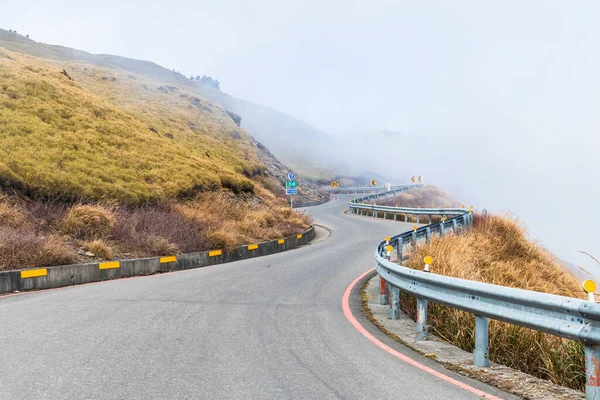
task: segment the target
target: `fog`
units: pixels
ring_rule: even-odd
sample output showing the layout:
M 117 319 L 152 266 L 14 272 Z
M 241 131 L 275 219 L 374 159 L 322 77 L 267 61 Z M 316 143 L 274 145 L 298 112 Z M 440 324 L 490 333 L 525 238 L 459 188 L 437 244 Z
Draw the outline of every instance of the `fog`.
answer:
M 340 139 L 353 158 L 370 169 L 402 183 L 411 175 L 422 174 L 426 182 L 438 184 L 466 203 L 493 211 L 513 211 L 528 227 L 533 237 L 559 256 L 600 274 L 600 268 L 576 251 L 585 250 L 600 257 L 600 249 L 595 207 L 600 204 L 600 168 L 595 158 L 599 148 L 600 38 L 600 3 L 552 1 L 505 2 L 456 1 L 424 2 L 404 1 L 296 1 L 256 0 L 252 2 L 217 0 L 168 2 L 147 0 L 143 6 L 110 0 L 99 3 L 68 0 L 23 2 L 0 0 L 0 27 L 29 34 L 34 40 L 96 52 L 150 60 L 189 75 L 210 75 L 218 78 L 224 91 L 297 117 Z

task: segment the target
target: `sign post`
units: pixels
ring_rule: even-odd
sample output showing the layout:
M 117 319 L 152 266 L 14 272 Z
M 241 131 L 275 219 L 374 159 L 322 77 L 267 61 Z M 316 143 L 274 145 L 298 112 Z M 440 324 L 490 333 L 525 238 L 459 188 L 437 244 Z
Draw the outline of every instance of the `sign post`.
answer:
M 292 210 L 293 206 L 293 195 L 297 194 L 297 188 L 298 184 L 295 180 L 295 174 L 293 173 L 288 173 L 288 180 L 285 184 L 286 188 L 286 195 L 290 195 L 290 207 Z

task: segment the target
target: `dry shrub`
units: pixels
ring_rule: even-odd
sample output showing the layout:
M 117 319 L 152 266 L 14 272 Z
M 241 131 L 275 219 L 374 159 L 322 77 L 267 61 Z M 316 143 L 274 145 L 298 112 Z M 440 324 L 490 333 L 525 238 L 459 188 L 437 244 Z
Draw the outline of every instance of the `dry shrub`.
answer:
M 74 248 L 67 243 L 64 239 L 58 236 L 50 236 L 45 242 L 38 257 L 38 264 L 41 266 L 48 266 L 72 264 L 77 262 L 77 256 Z
M 432 271 L 437 274 L 572 297 L 581 297 L 581 291 L 575 278 L 559 265 L 551 255 L 529 240 L 522 226 L 516 221 L 508 217 L 485 215 L 475 215 L 473 228 L 462 234 L 433 238 L 429 244 L 416 248 L 406 266 L 416 269 L 423 269 L 422 260 L 427 254 L 433 258 Z M 490 321 L 490 359 L 538 377 L 572 388 L 583 389 L 585 384 L 583 344 L 496 321 Z M 457 346 L 469 351 L 474 349 L 474 316 L 467 313 L 436 304 L 431 304 L 429 310 L 432 332 Z M 403 294 L 403 310 L 414 319 L 416 302 L 414 296 Z
M 63 231 L 79 239 L 90 240 L 105 237 L 111 233 L 116 223 L 116 219 L 112 211 L 99 205 L 76 205 L 71 208 L 62 222 L 62 227 Z
M 117 223 L 113 232 L 112 239 L 125 252 L 131 252 L 140 256 L 166 255 L 193 252 L 206 248 L 206 241 L 204 236 L 202 224 L 185 215 L 177 207 L 166 205 L 161 206 L 148 206 L 131 209 L 118 209 L 117 214 Z
M 11 269 L 17 269 L 57 265 L 68 264 L 76 261 L 76 254 L 73 248 L 70 248 L 60 237 L 52 236 L 45 238 L 28 231 L 23 231 L 12 228 L 4 228 L 0 230 L 0 270 Z
M 261 197 L 242 200 L 223 193 L 204 193 L 200 195 L 192 202 L 177 208 L 186 216 L 201 223 L 207 235 L 207 239 L 210 249 L 220 242 L 231 247 L 259 241 L 280 238 L 301 232 L 309 227 L 312 221 L 310 217 L 284 207 L 285 201 L 258 190 Z M 220 240 L 226 236 L 227 240 Z
M 144 235 L 141 240 L 140 245 L 140 249 L 148 256 L 161 256 L 179 254 L 180 252 L 179 248 L 174 244 L 167 239 L 163 237 L 151 235 Z
M 236 196 L 229 192 L 202 193 L 192 200 L 178 203 L 164 203 L 141 206 L 76 205 L 72 206 L 56 201 L 34 200 L 19 196 L 8 196 L 0 199 L 3 214 L 10 215 L 10 225 L 0 223 L 0 269 L 31 267 L 72 263 L 77 261 L 77 248 L 82 246 L 99 257 L 105 259 L 171 255 L 216 249 L 231 250 L 236 246 L 289 236 L 305 230 L 311 222 L 309 217 L 284 207 L 285 203 L 257 184 L 257 196 Z M 68 240 L 58 237 L 59 232 L 70 236 Z
M 112 259 L 113 255 L 112 250 L 109 244 L 104 241 L 100 240 L 93 240 L 95 241 L 88 242 L 84 244 L 83 248 L 88 251 L 92 253 L 96 256 L 103 259 Z
M 236 239 L 234 235 L 227 231 L 218 231 L 214 232 L 208 233 L 206 238 L 210 249 L 221 249 L 225 251 L 229 251 L 233 250 L 237 243 Z
M 24 222 L 24 216 L 20 209 L 13 205 L 5 204 L 0 202 L 0 226 L 6 226 L 16 228 Z

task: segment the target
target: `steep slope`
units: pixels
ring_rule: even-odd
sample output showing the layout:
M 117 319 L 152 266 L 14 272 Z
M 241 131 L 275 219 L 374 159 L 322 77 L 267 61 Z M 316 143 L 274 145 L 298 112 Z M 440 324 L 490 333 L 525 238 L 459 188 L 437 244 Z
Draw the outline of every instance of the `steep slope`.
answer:
M 117 68 L 97 67 L 84 63 L 64 62 L 34 57 L 3 48 L 0 41 L 0 258 L 0 269 L 58 264 L 95 257 L 107 259 L 196 251 L 211 248 L 230 248 L 235 245 L 280 237 L 305 229 L 310 222 L 306 217 L 290 211 L 281 192 L 282 180 L 288 169 L 236 124 L 236 115 L 183 89 Z M 301 181 L 301 190 L 309 201 L 324 199 Z
M 354 168 L 343 153 L 343 146 L 340 141 L 313 127 L 294 118 L 271 109 L 243 100 L 237 99 L 196 80 L 191 80 L 180 74 L 150 62 L 109 55 L 95 55 L 61 46 L 48 45 L 36 42 L 17 34 L 0 29 L 0 46 L 9 50 L 55 61 L 66 68 L 74 64 L 92 66 L 130 73 L 137 77 L 143 77 L 151 91 L 161 86 L 166 87 L 171 86 L 232 111 L 242 117 L 241 126 L 259 141 L 269 148 L 275 155 L 292 168 L 301 176 L 313 179 L 328 179 L 340 173 L 347 174 L 358 173 L 358 169 Z

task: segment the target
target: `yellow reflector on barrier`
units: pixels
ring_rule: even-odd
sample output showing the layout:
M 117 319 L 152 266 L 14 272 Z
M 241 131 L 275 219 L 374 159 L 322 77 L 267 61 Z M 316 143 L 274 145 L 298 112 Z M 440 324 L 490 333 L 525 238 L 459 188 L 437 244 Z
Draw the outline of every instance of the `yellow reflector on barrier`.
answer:
M 390 239 L 389 235 L 388 237 L 387 235 L 385 238 L 385 241 L 389 243 Z
M 298 234 L 297 237 L 297 239 L 300 239 L 304 236 L 302 234 Z
M 427 264 L 431 265 L 432 263 L 432 258 L 431 256 L 428 256 L 424 257 L 424 263 Z
M 160 258 L 160 262 L 161 264 L 164 263 L 176 262 L 177 261 L 177 257 L 175 256 L 170 256 L 166 257 L 162 257 Z
M 47 269 L 45 268 L 41 268 L 43 269 L 38 269 L 21 271 L 21 277 L 22 279 L 29 278 L 45 276 L 47 275 Z
M 283 239 L 279 239 L 278 241 L 278 245 L 279 243 L 280 245 L 285 243 L 285 240 Z
M 586 293 L 594 293 L 596 290 L 596 283 L 593 281 L 591 280 L 587 280 L 583 282 L 583 288 Z
M 251 244 L 253 245 L 248 245 L 248 250 L 253 250 L 258 249 L 258 244 Z
M 388 246 L 387 247 L 387 251 L 391 253 L 393 249 L 394 248 L 390 245 Z
M 100 270 L 109 269 L 115 269 L 120 268 L 120 262 L 116 261 L 118 262 L 109 262 L 101 263 L 99 264 L 99 268 Z
M 208 257 L 218 256 L 222 255 L 222 250 L 212 250 L 214 251 L 209 251 L 208 255 L 210 256 Z
M 413 229 L 416 233 L 417 227 L 418 226 L 415 226 L 414 225 Z

